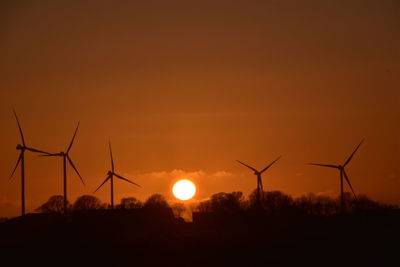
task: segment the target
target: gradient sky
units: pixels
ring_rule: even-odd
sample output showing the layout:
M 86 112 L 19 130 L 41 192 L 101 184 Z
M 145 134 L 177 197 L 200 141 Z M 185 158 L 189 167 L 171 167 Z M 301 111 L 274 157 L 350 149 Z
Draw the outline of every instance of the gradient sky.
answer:
M 400 205 L 400 2 L 396 0 L 322 1 L 113 1 L 50 1 L 2 1 L 0 5 L 0 150 L 0 216 L 18 215 L 20 211 L 20 172 L 11 180 L 7 179 L 18 156 L 15 146 L 20 142 L 16 123 L 12 114 L 13 106 L 18 112 L 28 145 L 52 152 L 66 149 L 77 122 L 81 124 L 71 156 L 87 183 L 85 188 L 69 168 L 69 199 L 73 201 L 80 195 L 92 193 L 105 177 L 109 166 L 107 142 L 112 141 L 117 171 L 142 185 L 141 189 L 119 181 L 115 185 L 116 200 L 126 196 L 134 196 L 143 200 L 153 193 L 161 193 L 172 199 L 171 191 L 172 183 L 179 178 L 190 178 L 199 186 L 195 201 L 204 199 L 217 192 L 243 191 L 246 195 L 257 185 L 254 175 L 234 160 L 239 159 L 261 169 L 279 155 L 284 155 L 264 176 L 264 190 L 280 190 L 295 196 L 308 192 L 333 195 L 339 193 L 338 171 L 305 165 L 312 161 L 338 164 L 343 163 L 361 139 L 366 138 L 347 170 L 356 192 L 366 194 L 379 201 Z M 62 159 L 44 159 L 28 152 L 26 159 L 26 195 L 28 211 L 32 211 L 52 195 L 62 194 Z M 109 189 L 107 185 L 96 194 L 104 201 L 109 201 Z

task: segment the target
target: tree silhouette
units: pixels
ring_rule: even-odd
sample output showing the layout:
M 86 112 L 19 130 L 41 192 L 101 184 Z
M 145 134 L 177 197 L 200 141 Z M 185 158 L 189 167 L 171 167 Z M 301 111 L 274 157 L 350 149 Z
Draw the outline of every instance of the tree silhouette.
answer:
M 308 214 L 321 215 L 327 215 L 337 213 L 340 211 L 340 198 L 334 199 L 328 196 L 324 195 L 317 195 L 313 193 L 309 193 L 309 194 L 299 197 L 295 199 L 294 204 L 296 208 Z
M 264 193 L 263 200 L 263 205 L 267 210 L 276 211 L 283 210 L 289 208 L 293 205 L 293 200 L 291 196 L 287 195 L 280 191 L 273 191 L 269 192 L 262 192 Z
M 371 199 L 366 195 L 360 194 L 361 195 L 357 195 L 357 199 L 353 198 L 346 200 L 349 202 L 353 212 L 364 212 L 368 211 L 387 210 L 397 209 L 399 208 L 395 205 L 389 205 L 378 202 Z
M 142 208 L 143 204 L 142 202 L 134 197 L 126 197 L 128 198 L 123 198 L 122 197 L 121 202 L 118 206 L 117 204 L 117 208 L 122 209 L 138 209 Z
M 382 207 L 383 206 L 379 203 L 370 199 L 368 196 L 364 195 L 358 195 L 357 198 L 356 202 L 354 206 L 356 211 L 369 211 L 376 210 Z M 354 202 L 354 199 L 353 200 Z
M 199 203 L 197 210 L 201 212 L 237 212 L 241 210 L 245 209 L 246 205 L 244 200 L 243 193 L 239 191 L 236 192 L 228 193 L 223 192 L 217 193 L 211 196 L 210 200 L 204 201 Z
M 193 209 L 196 210 L 199 212 L 205 213 L 206 212 L 211 212 L 213 211 L 211 205 L 211 201 L 209 200 L 205 200 L 207 201 L 202 201 Z
M 86 210 L 93 210 L 102 209 L 106 206 L 96 197 L 91 195 L 85 195 L 81 196 L 75 201 L 73 206 L 73 210 L 77 211 Z
M 172 210 L 175 217 L 182 217 L 182 215 L 186 210 L 186 208 L 184 204 L 180 203 L 175 203 L 171 205 Z
M 262 194 L 261 202 L 261 206 L 264 210 L 273 211 L 278 211 L 287 209 L 292 207 L 293 205 L 293 201 L 292 197 L 280 191 L 271 191 L 265 192 L 265 190 Z M 257 207 L 257 190 L 254 190 L 249 196 L 249 198 L 250 208 L 254 208 Z
M 340 211 L 340 200 L 339 196 L 336 200 L 328 196 L 324 195 L 319 195 L 315 198 L 313 207 L 314 211 L 314 214 L 323 215 L 328 215 L 341 212 Z
M 165 210 L 170 209 L 170 207 L 164 196 L 163 196 L 160 194 L 153 194 L 147 199 L 143 206 L 144 209 L 151 210 Z
M 64 211 L 64 197 L 60 195 L 54 195 L 49 198 L 47 202 L 46 202 L 35 210 L 41 213 L 48 213 L 46 214 L 53 213 L 63 213 Z M 71 207 L 71 205 L 68 201 L 66 206 L 67 206 L 68 211 Z
M 317 195 L 313 193 L 309 193 L 309 194 L 296 198 L 294 202 L 294 206 L 298 209 L 308 214 L 319 215 L 327 215 L 336 214 L 340 213 L 340 197 L 334 198 L 324 195 Z M 372 200 L 366 195 L 357 195 L 357 200 L 350 192 L 346 192 L 343 194 L 344 200 L 344 211 L 348 213 L 352 213 L 368 211 L 372 211 L 392 209 L 397 209 L 398 207 L 390 205 L 385 205 L 376 201 Z

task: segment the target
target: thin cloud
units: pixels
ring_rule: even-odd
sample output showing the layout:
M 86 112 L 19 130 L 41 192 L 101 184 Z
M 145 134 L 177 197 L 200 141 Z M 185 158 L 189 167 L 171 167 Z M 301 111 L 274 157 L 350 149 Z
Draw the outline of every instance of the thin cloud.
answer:
M 225 171 L 218 171 L 212 174 L 213 177 L 228 177 L 233 176 L 233 173 L 232 173 Z

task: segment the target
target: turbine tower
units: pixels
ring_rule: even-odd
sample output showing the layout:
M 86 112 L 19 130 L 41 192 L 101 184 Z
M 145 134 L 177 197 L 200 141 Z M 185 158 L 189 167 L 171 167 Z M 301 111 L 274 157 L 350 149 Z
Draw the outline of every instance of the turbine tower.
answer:
M 271 163 L 266 167 L 260 171 L 238 160 L 237 161 L 241 164 L 250 169 L 253 171 L 254 171 L 254 175 L 256 175 L 257 179 L 257 185 L 256 198 L 257 208 L 261 208 L 261 200 L 262 194 L 260 193 L 264 192 L 262 183 L 262 179 L 261 174 L 271 167 L 273 164 L 281 158 L 281 156 L 280 156 L 277 158 Z
M 69 155 L 69 153 L 72 147 L 76 135 L 79 127 L 79 121 L 78 123 L 71 141 L 66 151 L 65 152 L 55 153 L 54 154 L 48 153 L 46 155 L 42 155 L 40 156 L 53 157 L 51 156 L 58 157 L 62 157 L 63 163 L 63 178 L 64 208 L 64 213 L 67 213 L 67 161 L 74 170 L 80 179 L 83 184 L 84 185 L 85 185 L 84 181 L 73 162 Z
M 343 165 L 322 164 L 316 163 L 309 163 L 309 165 L 313 165 L 338 169 L 339 170 L 340 186 L 340 210 L 342 214 L 344 211 L 344 199 L 343 182 L 343 178 L 345 179 L 351 190 L 356 200 L 358 198 L 357 197 L 349 179 L 347 174 L 345 170 L 345 166 L 347 166 L 363 142 L 364 140 L 363 138 L 361 141 L 353 152 L 344 163 Z
M 111 163 L 111 170 L 107 172 L 107 176 L 103 182 L 100 185 L 94 192 L 95 193 L 109 180 L 110 180 L 111 190 L 111 209 L 115 208 L 114 207 L 114 187 L 113 183 L 114 181 L 113 179 L 115 175 L 115 177 L 130 183 L 135 185 L 139 187 L 141 187 L 141 186 L 133 182 L 128 179 L 123 177 L 115 172 L 114 164 L 111 146 L 111 144 L 109 141 L 109 147 Z
M 22 129 L 20 125 L 18 117 L 14 109 L 13 112 L 17 122 L 21 138 L 22 144 L 17 144 L 16 149 L 20 151 L 20 155 L 19 156 L 16 164 L 10 176 L 11 179 L 20 163 L 21 169 L 21 216 L 25 215 L 25 157 L 25 151 L 27 150 L 32 152 L 39 153 L 47 154 L 47 152 L 41 151 L 40 150 L 29 147 L 26 146 Z

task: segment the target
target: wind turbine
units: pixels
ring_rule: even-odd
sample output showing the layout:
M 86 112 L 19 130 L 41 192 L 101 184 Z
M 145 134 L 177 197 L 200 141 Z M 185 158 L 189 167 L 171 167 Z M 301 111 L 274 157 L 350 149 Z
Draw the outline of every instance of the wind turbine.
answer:
M 69 155 L 69 151 L 71 150 L 75 137 L 79 127 L 79 121 L 78 123 L 71 141 L 66 151 L 64 153 L 63 151 L 59 153 L 48 153 L 45 155 L 40 155 L 42 156 L 51 157 L 53 156 L 58 157 L 62 157 L 63 161 L 63 180 L 64 200 L 64 213 L 67 213 L 67 160 L 78 176 L 83 184 L 84 186 L 85 184 L 83 180 L 83 179 L 74 164 Z
M 271 167 L 273 164 L 281 158 L 281 156 L 280 156 L 277 158 L 271 163 L 263 169 L 260 171 L 238 160 L 237 160 L 239 163 L 252 170 L 257 177 L 257 184 L 256 199 L 258 207 L 259 209 L 261 206 L 261 192 L 264 192 L 262 182 L 261 174 Z
M 18 158 L 17 162 L 10 176 L 10 178 L 12 178 L 19 164 L 20 164 L 21 168 L 21 216 L 25 215 L 25 164 L 24 166 L 25 160 L 25 151 L 27 150 L 32 152 L 39 153 L 47 154 L 47 152 L 41 151 L 40 150 L 29 147 L 27 147 L 24 138 L 22 129 L 20 125 L 18 117 L 14 109 L 13 111 L 14 115 L 16 119 L 18 126 L 22 142 L 22 146 L 21 144 L 17 144 L 16 149 L 20 150 L 20 154 Z
M 114 192 L 113 184 L 114 180 L 112 179 L 115 177 L 135 185 L 139 187 L 141 187 L 141 186 L 133 182 L 128 179 L 123 177 L 115 172 L 114 169 L 114 164 L 111 146 L 111 144 L 109 141 L 109 147 L 111 163 L 111 170 L 107 172 L 107 176 L 103 182 L 100 185 L 94 192 L 95 193 L 109 180 L 110 180 L 111 186 L 111 209 L 115 208 L 114 207 Z
M 363 142 L 364 140 L 363 138 L 361 141 L 353 152 L 344 163 L 343 165 L 322 164 L 314 163 L 308 163 L 311 165 L 321 166 L 324 167 L 335 168 L 339 170 L 340 184 L 340 198 L 341 196 L 340 207 L 342 213 L 344 210 L 344 201 L 343 182 L 343 177 L 344 177 L 352 192 L 356 200 L 357 198 L 355 191 L 354 191 L 347 174 L 345 170 L 345 166 L 348 165 L 351 160 Z

